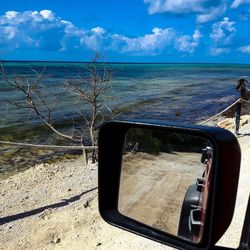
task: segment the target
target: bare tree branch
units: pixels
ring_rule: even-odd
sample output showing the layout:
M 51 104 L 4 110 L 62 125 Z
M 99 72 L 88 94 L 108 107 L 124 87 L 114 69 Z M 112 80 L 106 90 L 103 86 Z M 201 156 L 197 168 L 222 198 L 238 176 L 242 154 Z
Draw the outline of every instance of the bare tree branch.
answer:
M 56 134 L 66 139 L 79 143 L 83 146 L 86 139 L 90 140 L 92 146 L 97 146 L 97 135 L 96 131 L 102 122 L 111 119 L 116 115 L 106 102 L 106 98 L 103 98 L 109 89 L 111 89 L 111 82 L 112 76 L 111 71 L 106 68 L 105 65 L 98 65 L 99 54 L 96 54 L 92 62 L 88 64 L 82 74 L 70 79 L 65 79 L 64 84 L 66 92 L 78 97 L 79 107 L 85 107 L 86 112 L 80 111 L 78 113 L 78 119 L 73 119 L 63 115 L 63 117 L 71 122 L 72 126 L 70 134 L 66 134 L 58 130 L 53 124 L 53 114 L 58 103 L 54 104 L 49 101 L 48 97 L 59 100 L 53 94 L 49 95 L 44 95 L 43 87 L 45 67 L 41 72 L 37 72 L 35 69 L 31 69 L 35 75 L 32 79 L 21 75 L 17 75 L 12 79 L 10 79 L 2 63 L 1 66 L 3 79 L 5 83 L 22 93 L 23 99 L 22 103 L 15 100 L 8 100 L 9 103 L 19 108 L 29 109 L 49 128 Z M 97 157 L 97 151 L 94 149 L 92 156 L 92 161 L 95 161 Z
M 80 141 L 73 138 L 73 137 L 60 132 L 52 125 L 51 118 L 51 114 L 53 111 L 46 103 L 45 99 L 41 96 L 39 91 L 38 88 L 38 81 L 34 82 L 36 84 L 31 86 L 30 81 L 28 78 L 24 78 L 23 76 L 16 76 L 12 82 L 8 79 L 6 71 L 2 63 L 1 65 L 3 78 L 6 83 L 15 88 L 22 93 L 27 105 L 20 104 L 13 100 L 8 100 L 9 103 L 19 108 L 31 109 L 36 115 L 39 119 L 43 121 L 50 129 L 58 135 L 64 138 L 77 142 L 79 142 Z M 38 101 L 39 99 L 43 105 L 47 108 L 48 112 L 48 116 L 47 118 L 43 115 L 41 111 L 40 112 L 39 104 L 36 103 L 34 96 L 38 97 Z M 39 75 L 39 80 L 41 79 L 41 75 Z M 21 83 L 25 81 L 25 85 Z

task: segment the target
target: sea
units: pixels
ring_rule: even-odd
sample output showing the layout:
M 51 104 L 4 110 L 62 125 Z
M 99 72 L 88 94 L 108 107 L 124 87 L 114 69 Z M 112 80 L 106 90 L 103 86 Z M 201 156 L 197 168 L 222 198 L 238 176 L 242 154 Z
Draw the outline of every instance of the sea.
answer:
M 102 74 L 103 68 L 108 69 L 112 75 L 111 84 L 102 100 L 103 109 L 118 109 L 118 115 L 115 119 L 147 119 L 193 123 L 197 123 L 219 112 L 235 101 L 240 96 L 235 88 L 237 80 L 242 77 L 250 77 L 250 65 L 246 64 L 180 63 L 99 63 L 98 68 Z M 4 61 L 3 65 L 5 73 L 5 80 L 1 74 L 0 81 L 0 140 L 20 142 L 51 144 L 64 144 L 68 143 L 53 135 L 26 105 L 23 93 L 15 88 L 10 84 L 18 81 L 28 88 L 35 85 L 39 86 L 41 95 L 53 110 L 53 123 L 68 134 L 72 128 L 72 120 L 77 120 L 80 116 L 89 114 L 89 107 L 70 91 L 68 91 L 66 83 L 72 81 L 80 81 L 85 78 L 89 63 L 71 62 L 54 62 Z M 27 151 L 19 153 L 22 149 L 16 147 L 2 146 L 0 153 L 0 175 L 13 170 L 18 171 L 28 164 L 29 160 L 22 160 L 26 156 L 31 159 L 31 155 L 27 156 Z M 47 108 L 43 108 L 44 115 Z M 32 158 L 37 159 L 37 155 Z M 30 160 L 30 164 L 35 163 Z

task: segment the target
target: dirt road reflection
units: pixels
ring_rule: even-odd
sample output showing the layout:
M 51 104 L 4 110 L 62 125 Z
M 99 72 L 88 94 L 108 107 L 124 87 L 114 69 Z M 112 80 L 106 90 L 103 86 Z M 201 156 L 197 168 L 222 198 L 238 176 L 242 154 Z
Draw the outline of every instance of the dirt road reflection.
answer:
M 188 187 L 196 182 L 197 177 L 201 177 L 204 170 L 204 165 L 200 163 L 201 154 L 197 153 L 178 152 L 166 153 L 161 153 L 157 156 L 140 152 L 140 153 L 124 155 L 121 177 L 119 200 L 119 210 L 122 214 L 148 225 L 171 234 L 177 235 L 180 214 L 184 197 Z

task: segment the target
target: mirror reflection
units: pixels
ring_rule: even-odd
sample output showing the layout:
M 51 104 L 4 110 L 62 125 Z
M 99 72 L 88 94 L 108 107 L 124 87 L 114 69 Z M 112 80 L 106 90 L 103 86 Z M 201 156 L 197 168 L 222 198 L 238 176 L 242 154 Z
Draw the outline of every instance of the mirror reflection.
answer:
M 208 139 L 192 135 L 174 132 L 170 132 L 163 129 L 152 129 L 132 128 L 127 131 L 124 145 L 123 160 L 121 174 L 118 209 L 120 213 L 137 221 L 173 235 L 198 243 L 202 238 L 206 212 L 210 183 L 210 175 L 212 163 L 213 149 L 211 142 Z

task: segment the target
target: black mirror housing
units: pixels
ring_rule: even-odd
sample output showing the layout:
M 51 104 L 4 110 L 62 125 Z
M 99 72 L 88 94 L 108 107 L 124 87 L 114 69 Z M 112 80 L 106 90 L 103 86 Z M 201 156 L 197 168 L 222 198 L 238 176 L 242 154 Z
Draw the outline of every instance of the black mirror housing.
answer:
M 237 140 L 233 134 L 226 130 L 220 128 L 204 126 L 152 121 L 112 121 L 102 125 L 99 132 L 99 165 L 98 174 L 99 196 L 99 210 L 102 217 L 105 221 L 113 225 L 164 244 L 181 249 L 210 249 L 220 239 L 230 224 L 233 215 L 237 190 L 241 155 L 240 148 Z M 208 208 L 207 221 L 202 239 L 199 243 L 193 243 L 151 227 L 122 215 L 118 210 L 119 187 L 122 161 L 122 153 L 126 131 L 131 128 L 156 128 L 171 132 L 187 133 L 193 135 L 208 138 L 213 144 L 215 150 L 214 161 L 211 184 L 212 190 L 210 194 Z

